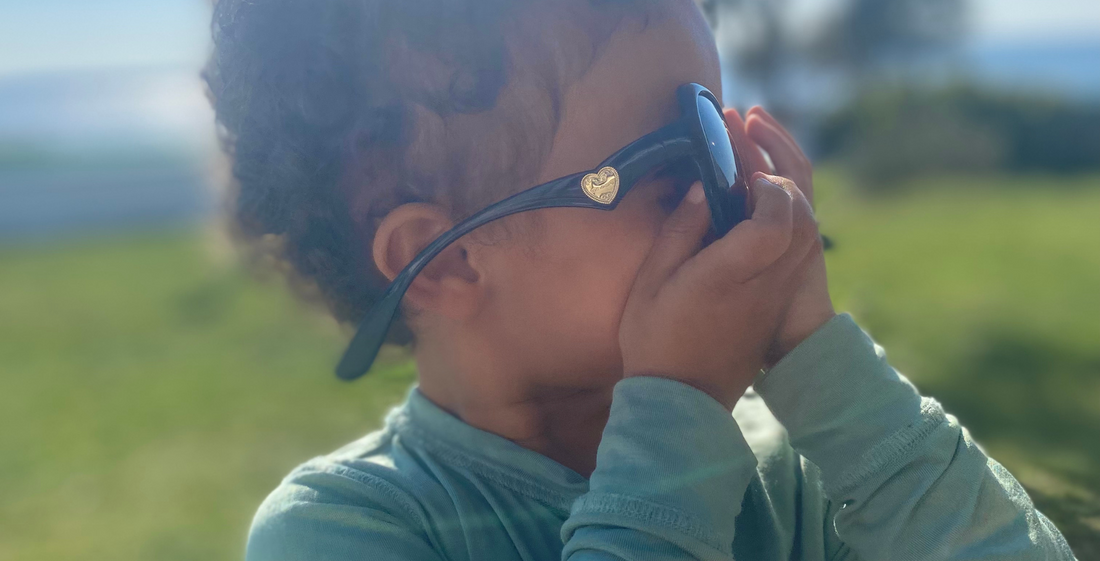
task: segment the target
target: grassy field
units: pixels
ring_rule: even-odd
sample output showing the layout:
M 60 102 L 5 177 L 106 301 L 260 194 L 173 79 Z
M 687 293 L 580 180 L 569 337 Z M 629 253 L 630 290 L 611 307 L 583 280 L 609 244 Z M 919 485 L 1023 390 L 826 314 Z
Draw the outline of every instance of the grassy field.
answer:
M 330 373 L 345 336 L 330 322 L 293 301 L 279 282 L 262 282 L 242 271 L 225 248 L 204 232 L 182 231 L 0 249 L 0 556 L 0 560 L 239 560 L 250 516 L 261 499 L 293 465 L 375 428 L 387 408 L 401 399 L 413 378 L 412 364 L 392 352 L 379 372 L 352 385 L 337 382 Z M 983 445 L 1027 485 L 1043 509 L 1059 523 L 1082 559 L 1100 558 L 1100 312 L 1100 177 L 1080 178 L 1058 186 L 1049 178 L 924 181 L 907 195 L 867 200 L 839 188 L 838 176 L 821 175 L 819 217 L 836 246 L 829 256 L 831 283 L 839 307 L 849 311 L 889 349 L 891 361 L 963 420 Z

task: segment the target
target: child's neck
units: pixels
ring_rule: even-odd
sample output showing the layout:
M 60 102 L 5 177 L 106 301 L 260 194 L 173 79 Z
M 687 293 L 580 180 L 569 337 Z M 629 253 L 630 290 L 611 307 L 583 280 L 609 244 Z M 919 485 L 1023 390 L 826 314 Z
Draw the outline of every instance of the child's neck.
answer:
M 595 468 L 597 449 L 608 417 L 612 396 L 613 386 L 573 388 L 549 388 L 544 385 L 517 383 L 515 375 L 497 377 L 482 371 L 473 377 L 450 369 L 438 368 L 418 353 L 421 393 L 437 405 L 474 427 L 499 435 L 558 462 L 587 478 Z M 499 383 L 506 378 L 510 383 Z

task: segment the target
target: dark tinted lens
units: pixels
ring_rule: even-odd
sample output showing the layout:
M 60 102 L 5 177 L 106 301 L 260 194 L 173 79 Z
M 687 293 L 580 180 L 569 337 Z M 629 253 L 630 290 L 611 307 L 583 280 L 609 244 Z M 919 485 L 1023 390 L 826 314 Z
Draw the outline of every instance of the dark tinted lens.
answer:
M 739 172 L 736 159 L 723 116 L 719 110 L 711 100 L 699 94 L 697 98 L 698 109 L 705 138 L 708 144 L 718 180 L 728 188 L 733 186 L 737 181 Z

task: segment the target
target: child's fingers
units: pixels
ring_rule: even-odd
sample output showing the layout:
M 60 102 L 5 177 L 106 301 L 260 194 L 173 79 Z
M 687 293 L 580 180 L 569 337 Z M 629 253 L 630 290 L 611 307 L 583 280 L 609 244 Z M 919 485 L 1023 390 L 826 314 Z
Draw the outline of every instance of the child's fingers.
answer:
M 635 289 L 652 294 L 686 261 L 698 252 L 710 224 L 710 214 L 701 182 L 696 182 L 689 190 L 683 201 L 665 222 L 638 274 L 635 284 Z
M 762 178 L 784 188 L 792 196 L 792 232 L 789 247 L 773 268 L 779 275 L 785 275 L 796 267 L 813 247 L 820 244 L 820 236 L 812 208 L 807 198 L 793 181 L 783 177 L 760 174 L 756 178 Z
M 770 123 L 762 119 L 749 117 L 746 127 L 749 137 L 766 151 L 767 151 L 779 175 L 789 176 L 789 172 L 800 171 L 806 167 L 807 160 L 799 147 L 786 135 Z
M 723 112 L 731 137 L 732 142 L 743 159 L 742 164 L 746 167 L 745 176 L 750 177 L 757 172 L 769 173 L 771 169 L 757 145 L 747 135 L 745 131 L 745 123 L 735 109 L 727 108 Z
M 767 115 L 761 110 L 750 115 L 746 125 L 747 134 L 767 152 L 775 166 L 776 174 L 793 179 L 799 187 L 811 201 L 813 196 L 812 185 L 812 166 L 802 150 L 790 135 L 770 118 L 765 118 L 760 115 Z
M 812 197 L 812 189 L 811 166 L 799 148 L 790 142 L 787 137 L 768 123 L 756 118 L 750 118 L 747 127 L 748 133 L 752 139 L 768 153 L 775 167 L 775 174 L 793 179 L 798 186 L 803 189 L 808 198 Z
M 795 138 L 782 125 L 779 121 L 762 107 L 758 105 L 751 108 L 746 114 L 745 118 L 746 122 L 754 117 L 765 120 L 772 125 L 786 137 L 790 143 L 796 145 L 798 144 Z
M 728 233 L 699 253 L 698 261 L 703 268 L 708 270 L 703 273 L 735 283 L 744 283 L 761 273 L 780 258 L 787 250 L 792 241 L 793 207 L 792 194 L 758 173 L 750 188 L 754 209 L 752 217 L 738 224 Z

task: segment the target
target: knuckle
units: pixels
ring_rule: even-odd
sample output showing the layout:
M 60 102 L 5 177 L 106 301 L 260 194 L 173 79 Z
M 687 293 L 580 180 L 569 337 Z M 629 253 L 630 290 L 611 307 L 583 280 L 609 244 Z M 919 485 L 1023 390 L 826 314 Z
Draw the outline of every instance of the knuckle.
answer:
M 700 279 L 698 289 L 700 293 L 705 294 L 713 295 L 725 293 L 731 286 L 741 282 L 739 279 L 742 273 L 737 269 L 727 270 L 721 269 L 704 276 Z
M 673 237 L 685 235 L 691 230 L 691 225 L 687 217 L 681 212 L 670 217 L 665 223 L 662 229 L 663 235 L 667 237 Z
M 756 242 L 764 246 L 784 246 L 788 244 L 792 236 L 792 225 L 784 223 L 771 223 L 769 224 L 761 225 L 756 234 L 760 239 Z
M 812 249 L 823 244 L 816 222 L 810 221 L 798 229 L 798 240 L 794 243 L 803 248 Z
M 764 265 L 769 264 L 780 257 L 788 250 L 791 245 L 792 239 L 790 230 L 784 231 L 776 231 L 771 235 L 763 238 L 753 245 L 749 258 L 753 259 Z
M 704 218 L 710 215 L 704 213 L 705 209 L 699 212 L 687 212 L 686 209 L 680 209 L 667 220 L 664 226 L 663 231 L 666 236 L 679 237 L 693 235 L 701 229 Z
M 796 182 L 792 178 L 791 183 L 791 198 L 797 202 L 801 200 L 806 200 L 805 183 Z
M 813 234 L 810 245 L 810 251 L 816 253 L 820 253 L 824 251 L 824 241 L 822 237 L 819 232 L 818 233 L 815 228 L 814 236 Z
M 793 209 L 793 216 L 795 221 L 799 223 L 813 222 L 815 221 L 815 217 L 813 209 L 807 198 L 802 195 L 795 203 Z
M 689 230 L 688 226 L 681 222 L 667 225 L 664 232 L 665 237 L 670 237 L 675 238 L 687 236 Z

